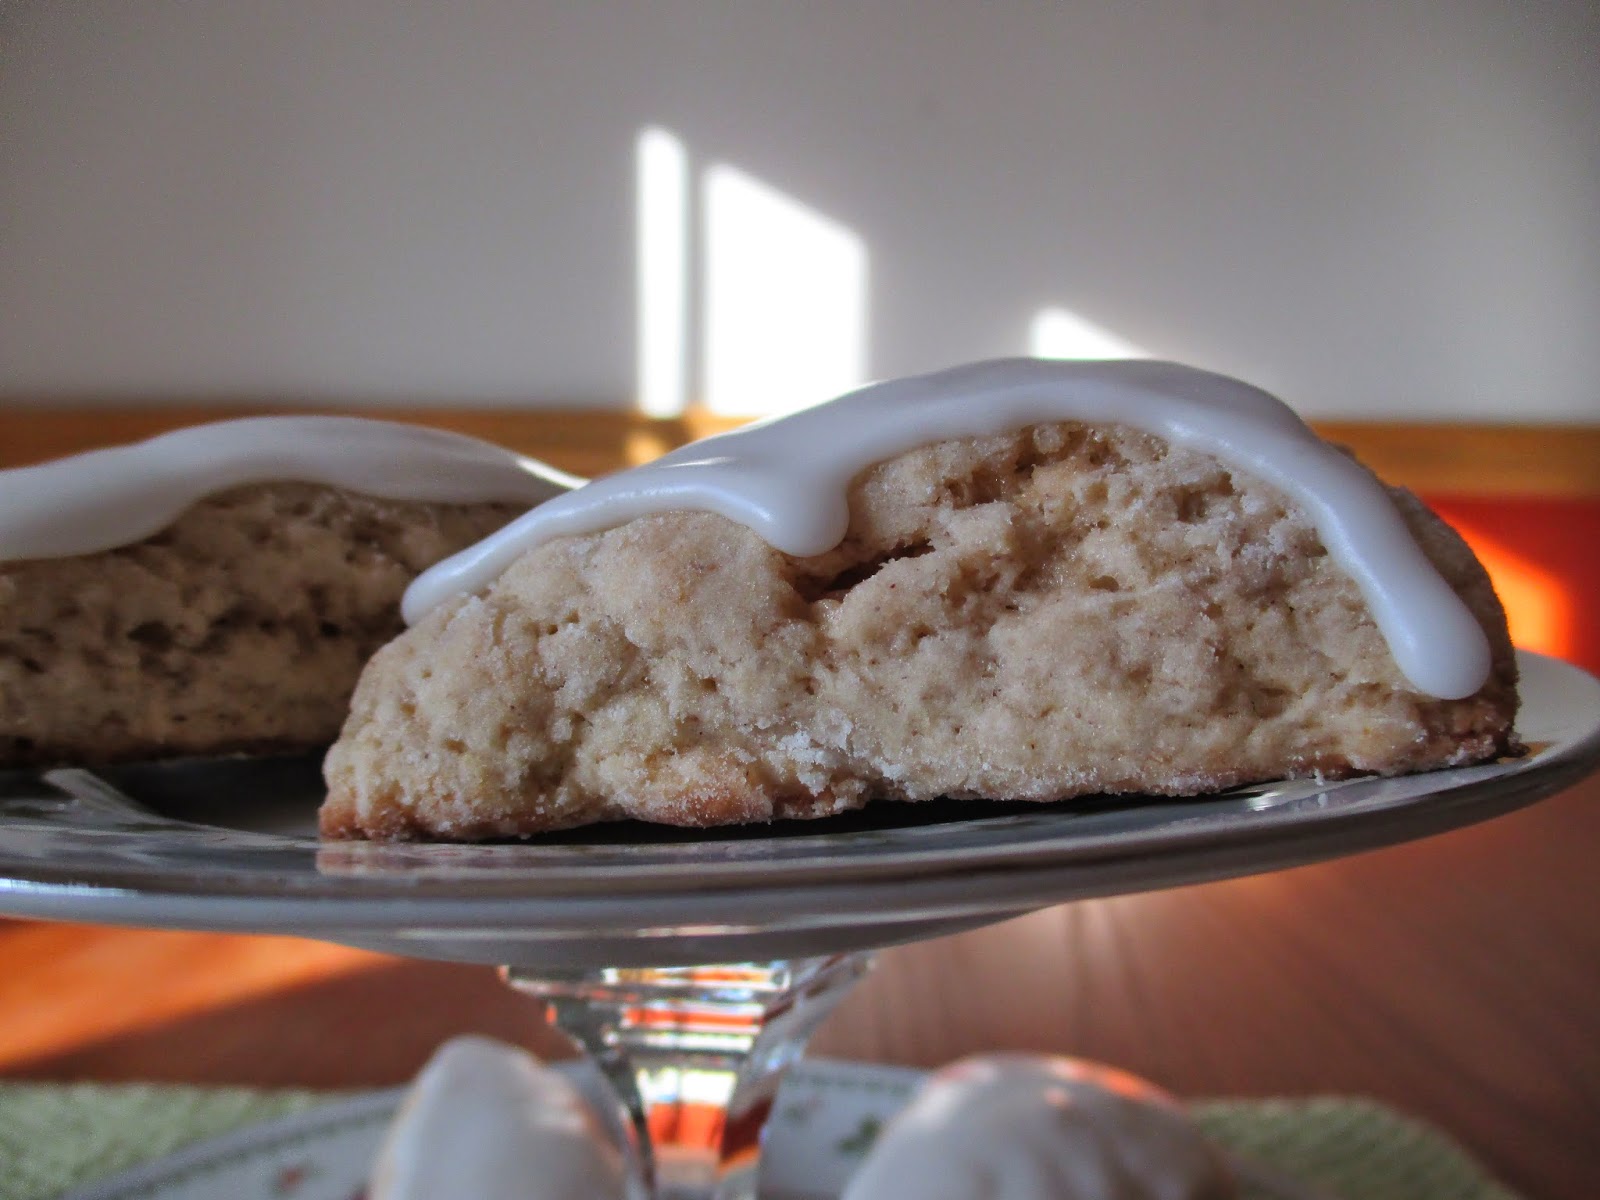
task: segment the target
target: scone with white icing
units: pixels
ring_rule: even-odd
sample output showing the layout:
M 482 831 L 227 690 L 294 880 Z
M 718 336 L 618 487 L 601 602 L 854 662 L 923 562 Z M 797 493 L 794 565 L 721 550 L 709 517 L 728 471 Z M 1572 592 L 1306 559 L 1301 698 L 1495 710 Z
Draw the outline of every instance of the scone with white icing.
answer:
M 560 497 L 422 576 L 406 596 L 413 628 L 377 654 L 361 679 L 345 729 L 327 759 L 322 829 L 330 836 L 473 838 L 523 835 L 622 817 L 696 826 L 830 815 L 876 801 L 943 797 L 1049 801 L 1096 793 L 1192 794 L 1264 779 L 1414 771 L 1480 761 L 1514 749 L 1515 667 L 1502 612 L 1483 569 L 1447 525 L 1314 435 L 1278 400 L 1234 380 L 1169 364 L 1008 361 L 884 384 L 782 420 L 712 439 Z
M 0 766 L 97 762 L 326 746 L 338 734 L 360 668 L 373 651 L 400 632 L 399 598 L 418 572 L 503 526 L 517 514 L 564 489 L 565 481 L 544 467 L 487 443 L 419 427 L 344 418 L 259 418 L 195 427 L 146 442 L 0 473 Z
M 924 1083 L 909 1106 L 892 1119 L 843 1193 L 842 1200 L 1183 1200 L 1232 1200 L 1239 1192 L 1227 1163 L 1172 1098 L 1134 1075 L 1078 1060 L 1026 1054 L 970 1057 L 942 1069 Z
M 641 1195 L 630 1178 L 625 1159 L 607 1135 L 581 1093 L 566 1078 L 519 1048 L 479 1036 L 462 1036 L 441 1046 L 414 1082 L 385 1137 L 372 1170 L 366 1195 L 371 1200 L 636 1200 Z

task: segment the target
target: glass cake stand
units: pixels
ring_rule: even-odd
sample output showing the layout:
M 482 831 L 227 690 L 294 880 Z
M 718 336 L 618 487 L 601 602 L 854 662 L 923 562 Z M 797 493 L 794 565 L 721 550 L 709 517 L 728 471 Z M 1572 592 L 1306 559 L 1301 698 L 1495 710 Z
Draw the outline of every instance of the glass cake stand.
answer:
M 415 957 L 499 965 L 511 986 L 538 1000 L 599 1066 L 619 1098 L 614 1119 L 634 1153 L 642 1196 L 732 1200 L 754 1196 L 762 1128 L 780 1080 L 814 1029 L 865 970 L 873 949 L 995 923 L 1051 904 L 1281 869 L 1421 837 L 1505 813 L 1563 789 L 1600 765 L 1600 681 L 1564 662 L 1522 653 L 1524 706 L 1517 726 L 1532 752 L 1521 759 L 1392 779 L 1280 782 L 1187 801 L 1121 797 L 1055 805 L 883 804 L 846 817 L 735 831 L 677 831 L 631 824 L 589 828 L 525 843 L 483 845 L 320 843 L 314 832 L 321 782 L 315 758 L 245 759 L 0 774 L 0 913 L 146 927 L 291 934 Z

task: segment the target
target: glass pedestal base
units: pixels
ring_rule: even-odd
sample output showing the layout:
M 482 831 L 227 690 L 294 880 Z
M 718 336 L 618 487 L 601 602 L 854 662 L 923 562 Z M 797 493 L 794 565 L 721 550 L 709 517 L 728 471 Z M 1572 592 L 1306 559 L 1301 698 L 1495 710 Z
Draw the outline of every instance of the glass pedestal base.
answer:
M 693 967 L 606 969 L 564 972 L 533 968 L 505 968 L 508 984 L 545 1003 L 549 1018 L 586 1052 L 612 1086 L 635 1137 L 635 1157 L 645 1194 L 658 1200 L 755 1200 L 762 1132 L 784 1073 L 802 1054 L 809 1036 L 870 965 L 866 953 Z

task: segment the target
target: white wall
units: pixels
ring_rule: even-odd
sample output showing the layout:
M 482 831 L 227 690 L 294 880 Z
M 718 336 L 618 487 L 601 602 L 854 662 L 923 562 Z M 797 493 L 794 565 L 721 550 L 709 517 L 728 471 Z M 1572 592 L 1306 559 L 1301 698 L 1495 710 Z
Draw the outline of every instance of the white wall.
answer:
M 1600 6 L 1589 0 L 1397 0 L 1391 3 L 1171 0 L 1149 3 L 936 3 L 929 0 L 660 0 L 656 3 L 370 0 L 181 3 L 177 0 L 0 0 L 0 396 L 161 395 L 624 403 L 634 388 L 634 142 L 642 126 L 659 125 L 682 137 L 694 165 L 730 164 L 855 232 L 867 250 L 866 371 L 878 377 L 1025 349 L 1032 314 L 1059 305 L 1152 352 L 1236 372 L 1276 389 L 1313 416 L 1600 420 Z

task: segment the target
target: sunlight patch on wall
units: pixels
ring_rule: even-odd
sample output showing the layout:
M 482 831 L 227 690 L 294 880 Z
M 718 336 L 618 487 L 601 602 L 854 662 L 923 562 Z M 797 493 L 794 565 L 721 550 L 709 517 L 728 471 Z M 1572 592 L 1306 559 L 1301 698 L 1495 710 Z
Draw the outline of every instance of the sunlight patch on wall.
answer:
M 1029 332 L 1029 353 L 1032 357 L 1054 359 L 1111 359 L 1152 357 L 1148 352 L 1114 333 L 1065 308 L 1051 307 L 1038 311 L 1032 319 Z
M 849 229 L 738 169 L 718 164 L 706 170 L 704 185 L 704 300 L 702 357 L 705 407 L 715 414 L 765 415 L 786 412 L 834 397 L 863 383 L 867 254 L 861 239 Z
M 687 153 L 681 141 L 668 131 L 650 127 L 639 134 L 636 150 L 637 199 L 636 214 L 636 275 L 637 401 L 640 412 L 652 417 L 675 417 L 686 408 L 688 330 L 687 326 L 689 227 Z
M 676 134 L 657 126 L 641 130 L 636 142 L 636 300 L 637 408 L 646 417 L 672 418 L 696 411 L 714 416 L 768 416 L 817 403 L 860 386 L 865 377 L 868 255 L 864 241 L 852 229 L 735 166 L 717 162 L 697 171 L 692 150 Z

